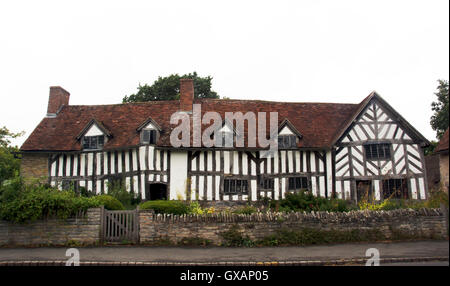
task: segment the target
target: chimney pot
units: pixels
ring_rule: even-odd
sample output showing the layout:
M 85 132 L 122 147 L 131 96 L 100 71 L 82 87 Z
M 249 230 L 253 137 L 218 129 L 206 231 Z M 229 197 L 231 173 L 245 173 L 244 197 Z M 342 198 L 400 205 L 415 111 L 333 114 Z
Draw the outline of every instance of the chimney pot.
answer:
M 193 79 L 180 79 L 180 109 L 181 111 L 192 112 L 193 106 L 194 96 L 194 92 Z
M 48 103 L 47 116 L 56 116 L 59 111 L 63 105 L 69 105 L 69 103 L 70 93 L 66 91 L 66 90 L 59 86 L 51 86 L 50 89 L 49 99 Z

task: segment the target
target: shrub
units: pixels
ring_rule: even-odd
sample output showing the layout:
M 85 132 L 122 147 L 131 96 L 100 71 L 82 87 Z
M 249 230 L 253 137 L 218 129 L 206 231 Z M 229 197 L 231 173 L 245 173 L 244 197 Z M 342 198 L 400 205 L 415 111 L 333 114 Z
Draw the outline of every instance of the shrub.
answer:
M 59 191 L 58 189 L 49 187 L 45 185 L 26 185 L 22 182 L 16 182 L 1 189 L 0 204 L 0 219 L 20 223 L 50 217 L 68 218 L 68 217 L 85 211 L 89 208 L 99 206 L 99 202 L 88 198 L 78 196 L 72 191 Z M 18 192 L 16 195 L 11 194 L 14 189 Z
M 200 205 L 197 201 L 194 201 L 190 203 L 189 208 L 189 213 L 194 214 L 198 214 L 200 215 L 205 213 L 204 209 L 202 209 Z
M 247 236 L 243 236 L 238 225 L 233 225 L 229 230 L 219 233 L 223 240 L 223 244 L 224 246 L 233 247 L 243 246 L 250 247 L 254 245 L 254 242 Z
M 249 215 L 257 212 L 258 210 L 257 208 L 253 206 L 247 205 L 248 206 L 241 207 L 233 211 L 233 213 L 238 214 L 244 214 Z
M 441 203 L 448 207 L 449 205 L 449 194 L 444 191 L 442 186 L 440 190 L 434 190 L 430 191 L 428 200 L 425 203 L 425 207 L 430 208 L 439 208 L 441 204 Z
M 106 208 L 104 209 L 113 210 L 124 210 L 125 208 L 121 202 L 115 198 L 109 195 L 97 195 L 99 196 L 91 197 L 92 198 L 90 199 L 97 203 L 99 204 L 97 205 L 102 205 Z
M 162 213 L 180 215 L 184 214 L 188 214 L 190 210 L 188 206 L 184 203 L 182 201 L 168 200 L 156 200 L 154 201 L 148 201 L 141 204 L 140 205 L 140 209 L 148 210 L 152 210 L 156 213 Z
M 109 195 L 115 198 L 120 202 L 121 202 L 125 209 L 134 209 L 136 205 L 137 205 L 141 202 L 141 198 L 140 196 L 136 196 L 133 192 L 128 192 L 125 187 L 124 184 L 117 184 L 109 183 L 108 186 L 108 195 Z
M 293 211 L 331 211 L 340 212 L 349 211 L 351 208 L 348 202 L 344 200 L 332 198 L 332 199 L 314 196 L 311 192 L 304 190 L 297 193 L 287 193 L 285 198 L 281 200 L 277 201 L 273 200 L 269 202 L 270 208 L 276 211 L 282 211 L 286 212 Z

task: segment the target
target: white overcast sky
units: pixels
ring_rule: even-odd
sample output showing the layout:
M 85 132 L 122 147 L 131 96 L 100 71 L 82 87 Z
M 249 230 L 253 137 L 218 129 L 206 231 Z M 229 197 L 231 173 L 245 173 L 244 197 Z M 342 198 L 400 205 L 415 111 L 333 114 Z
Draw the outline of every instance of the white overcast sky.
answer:
M 13 142 L 20 146 L 46 114 L 49 86 L 60 85 L 71 93 L 70 104 L 101 104 L 120 103 L 124 95 L 134 93 L 139 83 L 151 83 L 159 76 L 196 71 L 202 76 L 212 75 L 213 89 L 221 95 L 236 99 L 250 99 L 284 101 L 358 103 L 374 89 L 429 140 L 436 138 L 429 124 L 438 79 L 449 79 L 449 0 L 331 1 L 210 1 L 8 1 L 0 0 L 0 126 L 5 126 L 14 132 L 25 131 L 25 136 Z

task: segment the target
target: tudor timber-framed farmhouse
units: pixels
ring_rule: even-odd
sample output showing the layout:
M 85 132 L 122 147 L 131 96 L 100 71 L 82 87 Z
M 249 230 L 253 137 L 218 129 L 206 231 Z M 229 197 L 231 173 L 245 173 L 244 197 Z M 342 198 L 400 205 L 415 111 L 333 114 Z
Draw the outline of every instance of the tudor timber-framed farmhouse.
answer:
M 314 195 L 326 197 L 336 196 L 340 198 L 358 201 L 367 192 L 379 200 L 390 196 L 413 199 L 427 199 L 427 186 L 423 149 L 430 143 L 374 91 L 359 104 L 317 103 L 292 103 L 246 100 L 194 99 L 192 80 L 182 79 L 180 85 L 180 100 L 108 105 L 69 105 L 69 93 L 60 87 L 51 87 L 46 117 L 39 124 L 21 147 L 22 159 L 21 174 L 25 177 L 39 177 L 62 189 L 72 186 L 77 189 L 83 187 L 98 193 L 106 193 L 110 184 L 123 183 L 129 191 L 139 194 L 144 200 L 155 199 L 225 200 L 240 201 L 249 199 L 253 201 L 266 196 L 275 199 L 283 198 L 287 192 L 309 189 Z M 231 147 L 171 147 L 170 134 L 174 127 L 170 122 L 171 115 L 181 110 L 192 116 L 193 104 L 200 104 L 202 114 L 213 110 L 223 116 L 226 112 L 278 112 L 278 149 L 273 158 L 263 158 L 261 148 Z M 249 133 L 245 128 L 244 137 Z

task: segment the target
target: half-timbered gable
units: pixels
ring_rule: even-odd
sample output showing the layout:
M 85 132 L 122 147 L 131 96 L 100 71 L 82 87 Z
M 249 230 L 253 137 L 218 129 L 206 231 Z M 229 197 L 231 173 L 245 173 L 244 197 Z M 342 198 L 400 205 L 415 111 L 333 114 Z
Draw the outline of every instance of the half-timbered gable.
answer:
M 372 93 L 361 110 L 354 118 L 346 130 L 338 139 L 334 148 L 335 156 L 335 190 L 338 197 L 343 198 L 359 199 L 369 193 L 377 199 L 383 199 L 391 196 L 393 187 L 400 193 L 392 196 L 416 199 L 426 199 L 426 177 L 422 148 L 428 141 L 413 128 L 390 106 L 378 94 Z
M 193 99 L 192 81 L 183 79 L 180 100 L 91 106 L 73 106 L 68 104 L 69 93 L 58 87 L 51 87 L 49 104 L 57 111 L 46 116 L 21 147 L 23 158 L 22 168 L 24 176 L 46 173 L 47 181 L 52 185 L 61 188 L 85 188 L 96 193 L 107 193 L 111 187 L 121 186 L 146 200 L 155 199 L 254 201 L 263 198 L 282 199 L 288 194 L 307 189 L 317 196 L 328 197 L 334 196 L 359 201 L 366 192 L 378 199 L 389 197 L 406 197 L 414 199 L 424 199 L 428 195 L 422 148 L 429 142 L 397 113 L 391 106 L 374 92 L 359 104 L 317 103 L 290 103 L 244 100 Z M 171 116 L 181 111 L 182 116 L 188 117 L 190 131 L 198 127 L 202 133 L 212 125 L 194 122 L 197 110 L 201 118 L 206 112 L 214 112 L 222 119 L 222 126 L 213 135 L 233 134 L 233 141 L 231 145 L 208 146 L 204 144 L 176 147 L 171 144 L 171 134 L 175 127 L 171 122 Z M 272 157 L 266 157 L 267 149 L 260 146 L 249 120 L 253 115 L 274 113 L 278 115 L 273 128 L 266 120 L 265 140 L 278 132 L 277 148 Z M 38 166 L 47 166 L 46 170 L 27 172 L 37 160 L 41 160 Z M 228 122 L 225 115 L 233 111 L 238 115 Z M 236 126 L 238 117 L 246 119 L 246 124 Z M 258 142 L 254 147 L 248 144 L 251 138 Z M 188 141 L 197 143 L 190 132 Z M 245 146 L 236 143 L 242 138 Z

